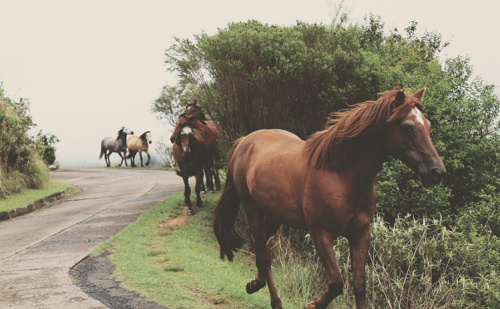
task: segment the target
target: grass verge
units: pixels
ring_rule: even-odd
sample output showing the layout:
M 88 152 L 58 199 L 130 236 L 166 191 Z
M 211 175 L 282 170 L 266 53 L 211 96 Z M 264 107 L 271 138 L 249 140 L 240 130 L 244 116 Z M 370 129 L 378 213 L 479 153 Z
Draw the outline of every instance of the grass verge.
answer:
M 215 237 L 212 232 L 212 209 L 221 193 L 203 195 L 203 207 L 195 210 L 196 214 L 184 225 L 179 227 L 165 227 L 163 223 L 182 214 L 183 192 L 169 197 L 140 217 L 137 221 L 117 235 L 102 244 L 92 255 L 96 255 L 104 250 L 108 250 L 112 253 L 108 258 L 116 267 L 114 276 L 127 289 L 133 290 L 153 301 L 172 309 L 185 308 L 268 308 L 270 303 L 267 287 L 252 295 L 248 295 L 245 289 L 246 283 L 256 275 L 256 269 L 252 256 L 244 252 L 239 252 L 233 264 L 219 259 L 219 250 Z M 284 307 L 291 308 L 285 301 Z
M 74 187 L 70 184 L 59 182 L 50 182 L 47 188 L 41 189 L 27 189 L 9 196 L 6 198 L 0 199 L 0 211 L 5 211 L 20 207 L 35 201 L 36 200 L 47 196 L 51 194 L 65 190 L 67 188 L 71 188 L 72 192 L 74 191 Z

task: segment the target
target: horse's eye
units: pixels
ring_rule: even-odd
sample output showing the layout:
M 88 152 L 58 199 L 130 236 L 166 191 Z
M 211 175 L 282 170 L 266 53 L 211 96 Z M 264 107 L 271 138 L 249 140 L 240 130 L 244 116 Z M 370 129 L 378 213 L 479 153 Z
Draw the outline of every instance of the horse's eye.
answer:
M 406 134 L 409 134 L 413 132 L 413 127 L 410 125 L 407 125 L 403 126 L 403 129 Z

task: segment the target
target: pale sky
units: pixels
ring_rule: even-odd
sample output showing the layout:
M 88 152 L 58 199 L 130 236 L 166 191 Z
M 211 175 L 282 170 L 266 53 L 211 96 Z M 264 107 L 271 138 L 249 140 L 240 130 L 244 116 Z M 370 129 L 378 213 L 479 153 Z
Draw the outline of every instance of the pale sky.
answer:
M 173 37 L 189 38 L 203 30 L 208 34 L 215 34 L 218 28 L 225 28 L 228 23 L 254 19 L 264 23 L 286 26 L 295 24 L 297 20 L 313 23 L 330 23 L 331 5 L 325 0 L 296 1 L 292 0 L 207 1 L 44 1 L 0 0 L 0 79 L 8 96 L 17 100 L 20 96 L 31 101 L 31 114 L 38 127 L 59 137 L 56 156 L 62 166 L 105 166 L 104 159 L 98 160 L 101 139 L 115 135 L 122 126 L 127 126 L 138 135 L 149 129 L 157 141 L 162 135 L 167 141 L 172 129 L 158 120 L 149 110 L 151 102 L 159 95 L 162 87 L 167 83 L 174 85 L 177 81 L 175 74 L 166 72 L 164 52 L 173 43 Z M 371 13 L 382 16 L 387 29 L 396 26 L 401 31 L 413 20 L 417 20 L 419 34 L 425 29 L 441 32 L 445 40 L 451 40 L 451 46 L 446 49 L 442 56 L 470 55 L 476 76 L 481 75 L 487 82 L 500 85 L 499 35 L 500 21 L 497 13 L 500 7 L 495 1 L 443 1 L 351 0 L 346 2 L 353 20 L 362 21 L 363 17 Z M 111 154 L 112 163 L 120 162 L 118 154 Z

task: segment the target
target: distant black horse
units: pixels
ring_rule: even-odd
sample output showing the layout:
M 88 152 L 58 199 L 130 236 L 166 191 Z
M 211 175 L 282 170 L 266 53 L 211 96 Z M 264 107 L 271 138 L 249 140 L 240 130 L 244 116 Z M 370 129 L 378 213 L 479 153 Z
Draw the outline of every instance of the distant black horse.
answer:
M 116 152 L 121 156 L 122 160 L 119 166 L 121 166 L 126 155 L 127 148 L 126 141 L 127 134 L 134 134 L 133 132 L 124 127 L 123 127 L 118 131 L 118 135 L 116 138 L 108 137 L 104 138 L 101 143 L 101 152 L 99 158 L 100 160 L 104 154 L 105 160 L 108 167 L 110 166 L 110 162 L 109 157 L 112 152 Z M 127 162 L 124 163 L 128 166 Z M 121 152 L 123 152 L 123 157 L 121 153 Z

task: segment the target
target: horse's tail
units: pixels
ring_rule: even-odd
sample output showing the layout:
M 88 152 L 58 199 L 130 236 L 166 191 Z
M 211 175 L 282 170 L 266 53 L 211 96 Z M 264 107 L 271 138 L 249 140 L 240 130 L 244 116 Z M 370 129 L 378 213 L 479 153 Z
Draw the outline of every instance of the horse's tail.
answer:
M 100 152 L 99 160 L 102 159 L 103 155 L 105 154 L 106 150 L 102 142 L 101 147 L 101 154 Z
M 226 256 L 230 262 L 234 257 L 234 252 L 241 248 L 245 241 L 241 236 L 239 236 L 235 228 L 235 223 L 240 207 L 240 198 L 238 194 L 234 183 L 232 170 L 233 169 L 231 160 L 228 165 L 228 166 L 224 190 L 214 210 L 215 216 L 213 229 L 220 246 L 220 257 L 222 260 Z M 238 139 L 240 140 L 235 141 L 232 148 L 228 153 L 228 157 L 231 157 L 235 149 L 243 138 Z

